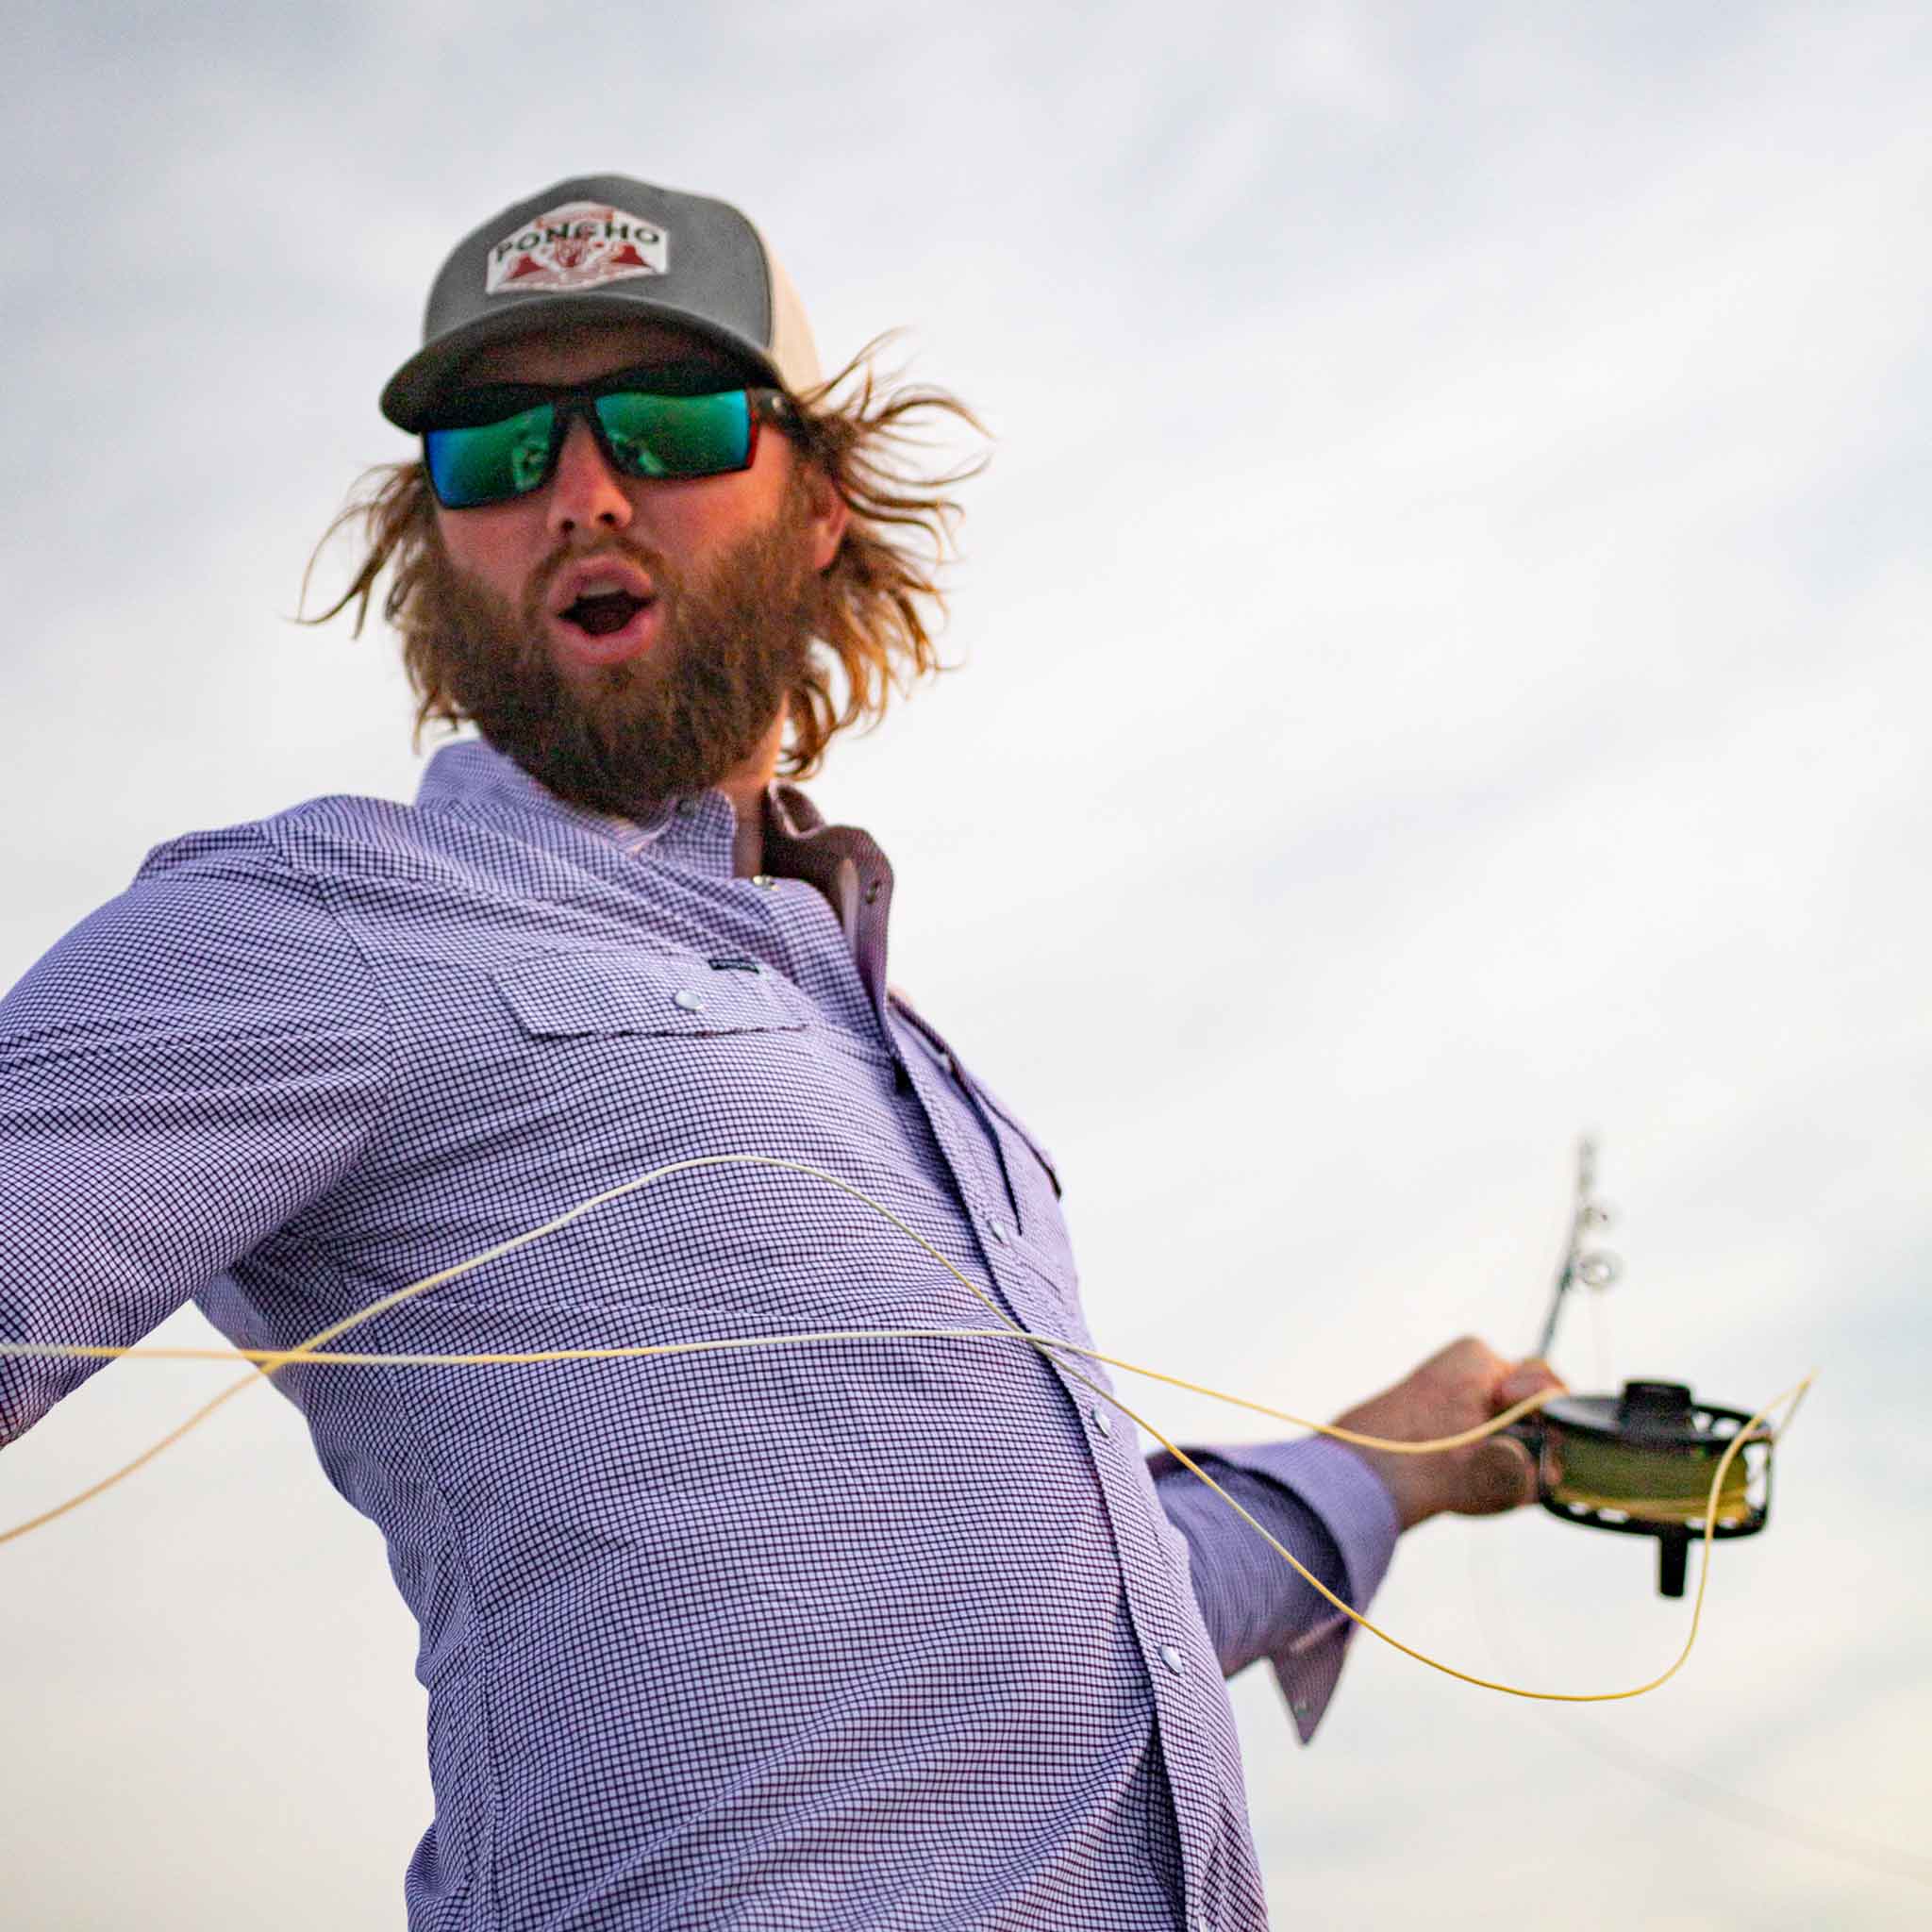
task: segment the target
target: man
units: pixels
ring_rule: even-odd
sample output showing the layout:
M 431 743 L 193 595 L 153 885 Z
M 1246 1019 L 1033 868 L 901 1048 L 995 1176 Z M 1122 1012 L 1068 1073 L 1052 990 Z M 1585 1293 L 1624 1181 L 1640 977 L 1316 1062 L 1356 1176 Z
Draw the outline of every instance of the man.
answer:
M 432 288 L 423 343 L 384 391 L 384 411 L 425 444 L 364 507 L 373 546 L 349 595 L 365 608 L 382 574 L 425 718 L 473 719 L 482 735 L 437 753 L 414 807 L 341 797 L 168 844 L 0 1003 L 0 1335 L 128 1344 L 191 1297 L 242 1347 L 286 1348 L 657 1168 L 724 1154 L 763 1158 L 687 1168 L 360 1321 L 343 1347 L 441 1356 L 811 1334 L 793 1345 L 520 1368 L 293 1364 L 275 1379 L 303 1411 L 328 1478 L 380 1527 L 421 1637 L 436 1813 L 406 1877 L 414 1932 L 667 1926 L 1257 1928 L 1265 1920 L 1224 1677 L 1266 1657 L 1307 1740 L 1334 1687 L 1352 1628 L 1173 1457 L 1141 1458 L 1088 1359 L 960 1333 L 848 1339 L 828 1331 L 988 1329 L 992 1316 L 897 1218 L 1026 1331 L 1089 1345 L 1054 1163 L 1012 1110 L 885 977 L 892 869 L 867 833 L 823 823 L 798 786 L 833 737 L 932 663 L 924 575 L 903 533 L 943 526 L 945 499 L 891 461 L 893 433 L 935 395 L 833 398 L 793 290 L 752 224 L 726 205 L 617 176 L 567 180 L 491 219 L 456 247 Z M 1401 1531 L 1442 1510 L 1492 1513 L 1530 1499 L 1526 1459 L 1513 1442 L 1409 1458 L 1317 1439 L 1198 1452 L 1233 1495 L 1346 1601 L 1366 1607 Z M 1421 1441 L 1472 1425 L 1555 1378 L 1463 1340 L 1343 1421 L 1369 1434 Z M 86 1372 L 55 1360 L 0 1359 L 0 1440 L 28 1427 Z

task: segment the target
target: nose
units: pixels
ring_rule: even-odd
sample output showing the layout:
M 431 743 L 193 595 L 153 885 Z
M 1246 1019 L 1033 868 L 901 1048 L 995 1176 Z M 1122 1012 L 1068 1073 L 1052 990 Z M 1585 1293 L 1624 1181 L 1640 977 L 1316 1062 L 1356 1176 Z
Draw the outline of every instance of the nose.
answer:
M 570 423 L 551 482 L 547 518 L 550 533 L 556 540 L 601 530 L 621 530 L 629 526 L 633 508 L 620 478 L 612 472 L 587 424 L 579 417 Z

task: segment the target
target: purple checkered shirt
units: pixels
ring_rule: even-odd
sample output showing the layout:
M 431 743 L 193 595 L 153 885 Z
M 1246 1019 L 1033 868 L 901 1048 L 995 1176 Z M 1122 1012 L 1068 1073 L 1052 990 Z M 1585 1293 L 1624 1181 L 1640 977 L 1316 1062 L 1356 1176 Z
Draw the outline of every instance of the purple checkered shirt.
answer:
M 328 1480 L 384 1534 L 395 1580 L 419 1622 L 435 1812 L 405 1879 L 410 1932 L 791 1927 L 1248 1932 L 1266 1924 L 1225 1676 L 1267 1657 L 1306 1742 L 1336 1682 L 1351 1628 L 1172 1457 L 1142 1458 L 1130 1423 L 1024 1342 L 874 1341 L 525 1368 L 296 1366 L 276 1383 L 302 1409 Z M 712 791 L 632 824 L 570 809 L 482 743 L 440 752 L 413 806 L 344 796 L 159 847 L 127 891 L 75 928 L 0 1004 L 0 1337 L 131 1344 L 190 1298 L 239 1346 L 280 1347 L 652 1167 L 705 1153 L 762 1153 L 828 1170 L 892 1209 L 1029 1329 L 1089 1344 L 1054 1163 L 1027 1128 L 885 978 L 891 870 L 864 831 L 824 824 L 798 789 L 774 785 L 765 801 L 767 876 L 734 876 L 732 803 Z M 989 1326 L 991 1312 L 863 1203 L 796 1172 L 732 1165 L 683 1173 L 362 1325 L 338 1345 L 389 1352 L 515 1351 L 844 1328 Z M 1365 1607 L 1388 1564 L 1398 1526 L 1387 1489 L 1350 1451 L 1314 1439 L 1194 1452 L 1341 1595 Z M 0 1441 L 11 1440 L 90 1373 L 89 1365 L 0 1358 Z

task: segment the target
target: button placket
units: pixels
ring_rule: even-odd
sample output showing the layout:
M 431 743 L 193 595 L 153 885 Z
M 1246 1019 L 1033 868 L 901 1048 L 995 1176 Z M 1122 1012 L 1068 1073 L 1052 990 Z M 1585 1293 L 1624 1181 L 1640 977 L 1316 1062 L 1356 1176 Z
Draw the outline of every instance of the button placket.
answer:
M 969 1225 L 978 1230 L 985 1230 L 990 1241 L 978 1166 L 943 1105 L 937 1107 L 920 1094 L 922 1107 L 959 1198 Z M 1004 1304 L 1007 1312 L 1027 1328 L 1036 1325 L 1027 1320 L 1012 1285 L 989 1253 L 989 1287 Z M 995 1252 L 1004 1244 L 992 1240 L 991 1248 Z

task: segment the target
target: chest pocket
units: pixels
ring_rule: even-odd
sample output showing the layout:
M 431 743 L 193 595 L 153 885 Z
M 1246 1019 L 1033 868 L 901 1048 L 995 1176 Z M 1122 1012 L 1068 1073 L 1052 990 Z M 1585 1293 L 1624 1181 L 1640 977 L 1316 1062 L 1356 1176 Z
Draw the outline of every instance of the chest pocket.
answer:
M 538 1037 L 564 1038 L 620 1035 L 676 1038 L 804 1031 L 810 1023 L 809 1006 L 791 983 L 752 959 L 735 955 L 659 954 L 625 949 L 549 954 L 520 962 L 494 974 L 494 983 L 525 1032 Z
M 987 1087 L 961 1063 L 939 1033 L 896 988 L 891 990 L 894 1010 L 909 1024 L 923 1045 L 949 1079 L 966 1093 L 997 1151 L 1011 1204 L 1022 1230 L 1030 1234 L 1041 1219 L 1058 1221 L 1051 1207 L 1063 1193 L 1053 1159 L 1024 1125 Z
M 1021 1193 L 1035 1177 L 1043 1177 L 1056 1200 L 1064 1192 L 1057 1170 L 1049 1154 L 1018 1119 L 976 1076 L 966 1076 L 972 1093 L 985 1114 L 994 1123 L 1015 1193 Z M 1020 1174 L 1011 1172 L 1018 1165 Z
M 1058 1207 L 1061 1186 L 1052 1158 L 1011 1111 L 976 1077 L 954 1060 L 955 1076 L 966 1090 L 995 1147 L 1019 1230 L 1056 1282 L 1071 1268 L 1071 1257 Z

